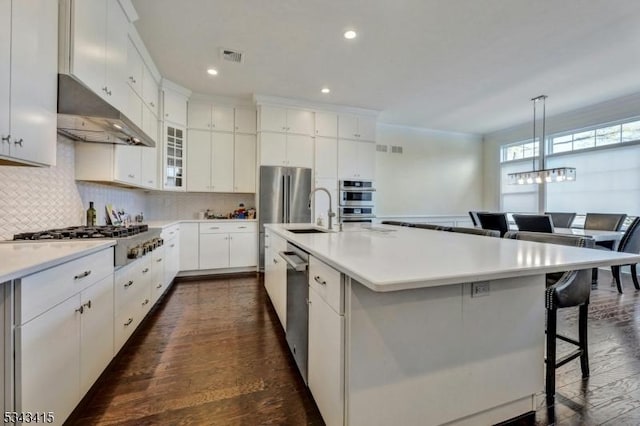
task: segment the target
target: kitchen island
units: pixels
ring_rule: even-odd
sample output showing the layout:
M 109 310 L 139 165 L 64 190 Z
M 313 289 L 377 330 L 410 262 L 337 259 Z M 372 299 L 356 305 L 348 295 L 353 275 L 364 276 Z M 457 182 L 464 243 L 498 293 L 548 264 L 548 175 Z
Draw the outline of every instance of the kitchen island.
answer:
M 544 389 L 544 293 L 545 273 L 637 262 L 640 256 L 587 249 L 428 230 L 385 226 L 349 229 L 344 232 L 295 234 L 288 230 L 311 225 L 264 225 L 269 233 L 294 244 L 310 254 L 309 290 L 309 387 L 327 424 L 367 425 L 380 424 L 464 424 L 473 425 L 492 424 L 535 411 L 535 395 Z M 337 290 L 340 302 L 332 304 L 332 296 Z M 339 276 L 340 280 L 330 279 L 332 270 Z

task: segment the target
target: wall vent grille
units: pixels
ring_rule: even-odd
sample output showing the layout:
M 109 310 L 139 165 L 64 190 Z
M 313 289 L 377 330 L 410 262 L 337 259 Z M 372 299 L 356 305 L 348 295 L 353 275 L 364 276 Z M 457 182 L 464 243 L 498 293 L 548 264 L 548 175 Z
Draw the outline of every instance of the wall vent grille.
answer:
M 243 53 L 241 52 L 230 49 L 226 49 L 222 48 L 220 51 L 222 59 L 228 61 L 238 63 L 242 63 L 243 61 Z
M 403 152 L 403 147 L 401 146 L 391 146 L 392 149 L 391 152 L 394 153 L 402 154 Z
M 376 151 L 379 152 L 388 152 L 388 146 L 386 145 L 377 144 L 376 147 Z

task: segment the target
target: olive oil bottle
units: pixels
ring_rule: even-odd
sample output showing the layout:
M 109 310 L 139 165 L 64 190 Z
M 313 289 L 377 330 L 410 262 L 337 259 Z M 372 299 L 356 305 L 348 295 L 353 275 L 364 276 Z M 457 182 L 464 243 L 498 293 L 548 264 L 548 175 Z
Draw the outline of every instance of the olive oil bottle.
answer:
M 96 226 L 96 211 L 94 207 L 94 202 L 90 200 L 90 205 L 88 210 L 87 208 L 86 217 L 86 226 L 88 227 L 92 227 Z

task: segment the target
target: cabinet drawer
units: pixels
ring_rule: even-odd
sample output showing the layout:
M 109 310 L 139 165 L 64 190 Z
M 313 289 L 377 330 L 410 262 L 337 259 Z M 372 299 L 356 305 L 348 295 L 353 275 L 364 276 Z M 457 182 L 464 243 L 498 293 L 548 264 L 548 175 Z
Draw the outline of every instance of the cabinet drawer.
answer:
M 131 306 L 137 307 L 145 298 L 149 298 L 149 288 L 151 280 L 151 256 L 147 255 L 141 259 L 126 266 L 117 271 L 114 278 L 115 286 L 115 306 L 116 318 L 121 313 L 127 311 L 132 311 Z
M 283 238 L 277 235 L 268 229 L 265 234 L 265 247 L 270 249 L 277 255 L 281 251 L 286 251 L 287 247 L 287 241 Z
M 340 272 L 311 256 L 309 260 L 309 284 L 311 288 L 315 289 L 322 299 L 335 311 L 340 314 L 344 313 L 343 304 L 343 284 Z
M 32 275 L 22 278 L 19 286 L 17 308 L 18 311 L 16 321 L 20 324 L 24 323 L 52 307 L 85 289 L 113 272 L 113 249 L 109 248 L 98 252 L 60 265 Z
M 226 223 L 215 222 L 211 223 L 199 223 L 199 234 L 218 233 L 239 233 L 243 232 L 252 233 L 250 232 L 257 233 L 257 222 L 249 222 L 245 223 L 241 222 Z
M 179 229 L 180 229 L 179 225 L 174 225 L 164 229 L 161 233 L 161 238 L 166 241 L 165 242 L 165 243 L 169 240 L 175 237 L 179 234 Z

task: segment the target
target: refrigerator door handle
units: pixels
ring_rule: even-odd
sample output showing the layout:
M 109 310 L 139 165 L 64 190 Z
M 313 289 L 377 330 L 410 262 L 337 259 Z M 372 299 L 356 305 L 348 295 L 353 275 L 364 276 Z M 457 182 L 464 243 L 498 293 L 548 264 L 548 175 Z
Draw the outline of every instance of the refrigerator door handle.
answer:
M 286 179 L 286 175 L 281 177 L 282 199 L 282 223 L 287 223 L 287 198 Z
M 290 174 L 285 176 L 286 182 L 286 204 L 287 202 L 286 209 L 286 223 L 291 223 L 291 178 Z

